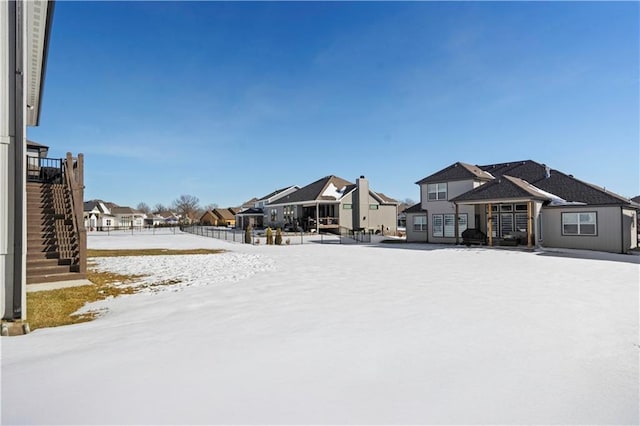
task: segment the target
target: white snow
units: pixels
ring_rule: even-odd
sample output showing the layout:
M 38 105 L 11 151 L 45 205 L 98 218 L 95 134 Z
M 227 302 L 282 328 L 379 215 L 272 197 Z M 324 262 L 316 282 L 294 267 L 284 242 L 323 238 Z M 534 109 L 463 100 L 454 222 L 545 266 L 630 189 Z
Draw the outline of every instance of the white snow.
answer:
M 346 187 L 339 189 L 332 183 L 330 182 L 326 189 L 323 191 L 322 196 L 326 196 L 335 198 L 337 200 L 341 198 L 344 194 Z
M 152 274 L 149 279 L 181 278 L 180 291 L 149 292 L 104 301 L 93 307 L 108 310 L 94 322 L 52 329 L 41 329 L 22 337 L 2 338 L 2 424 L 638 424 L 638 343 L 638 257 L 590 254 L 597 259 L 584 259 L 579 251 L 528 252 L 480 248 L 460 248 L 430 245 L 340 245 L 256 246 L 236 244 L 179 233 L 175 235 L 89 235 L 90 248 L 226 248 L 227 254 L 99 259 L 99 266 L 121 272 Z

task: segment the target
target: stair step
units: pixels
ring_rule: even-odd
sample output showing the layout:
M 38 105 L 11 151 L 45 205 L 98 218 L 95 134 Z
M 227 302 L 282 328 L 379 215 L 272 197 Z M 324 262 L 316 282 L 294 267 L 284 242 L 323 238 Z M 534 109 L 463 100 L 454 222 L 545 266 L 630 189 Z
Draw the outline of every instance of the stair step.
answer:
M 42 283 L 64 281 L 68 281 L 82 279 L 86 278 L 86 274 L 84 274 L 77 272 L 67 272 L 65 273 L 61 273 L 51 274 L 43 276 L 31 276 L 30 277 L 28 273 L 26 278 L 27 284 Z

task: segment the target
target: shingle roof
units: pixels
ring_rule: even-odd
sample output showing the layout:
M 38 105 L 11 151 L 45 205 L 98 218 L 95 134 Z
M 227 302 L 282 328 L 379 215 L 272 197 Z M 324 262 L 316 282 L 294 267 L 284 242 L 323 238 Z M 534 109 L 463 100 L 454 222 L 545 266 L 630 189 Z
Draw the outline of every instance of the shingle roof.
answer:
M 419 213 L 424 212 L 426 211 L 422 209 L 421 203 L 417 203 L 413 205 L 404 210 L 405 213 Z
M 264 213 L 262 209 L 258 208 L 250 208 L 237 213 L 237 215 L 263 215 Z
M 479 168 L 489 173 L 498 180 L 503 176 L 517 178 L 542 190 L 557 196 L 569 202 L 578 202 L 593 205 L 612 205 L 629 204 L 630 200 L 592 184 L 582 181 L 564 173 L 531 160 L 513 162 L 479 166 Z M 463 201 L 504 198 L 513 198 L 516 193 L 520 192 L 521 196 L 526 196 L 526 191 L 522 187 L 518 191 L 516 182 L 511 179 L 510 184 L 495 187 L 494 181 L 485 184 L 454 199 L 456 201 Z
M 381 198 L 384 203 L 393 204 L 398 204 L 398 201 L 390 197 L 389 197 L 382 193 L 378 192 L 374 193 L 376 194 Z
M 303 187 L 296 191 L 277 200 L 277 204 L 302 202 L 307 201 L 318 201 L 322 200 L 331 201 L 336 201 L 336 198 L 328 195 L 322 195 L 331 184 L 339 190 L 355 184 L 339 177 L 332 175 L 322 178 Z M 346 189 L 344 193 L 347 193 Z
M 478 167 L 461 162 L 457 162 L 435 173 L 424 178 L 416 183 L 417 184 L 463 180 L 474 179 L 484 180 L 488 181 L 493 177 Z
M 223 220 L 234 220 L 235 218 L 235 214 L 229 210 L 227 209 L 221 209 L 217 208 L 210 211 L 219 218 Z
M 535 199 L 546 200 L 549 198 L 529 186 L 527 182 L 521 179 L 505 175 L 503 176 L 460 195 L 452 199 L 453 202 L 470 201 L 479 201 L 501 199 Z
M 121 207 L 117 206 L 110 209 L 113 214 L 141 214 L 143 213 L 139 211 L 130 207 L 125 207 L 127 206 Z
M 271 198 L 278 194 L 287 190 L 295 186 L 296 185 L 292 185 L 292 186 L 285 187 L 274 191 L 258 199 L 261 200 L 266 200 Z

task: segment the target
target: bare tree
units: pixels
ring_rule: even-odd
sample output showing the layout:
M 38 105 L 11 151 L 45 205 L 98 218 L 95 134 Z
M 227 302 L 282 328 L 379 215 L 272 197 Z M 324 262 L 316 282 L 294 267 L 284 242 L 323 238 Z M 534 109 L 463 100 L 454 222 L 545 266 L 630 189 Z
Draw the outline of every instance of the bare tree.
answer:
M 400 202 L 402 203 L 411 206 L 417 203 L 412 199 L 410 198 L 405 198 L 405 199 Z
M 205 205 L 203 208 L 204 212 L 203 213 L 210 210 L 213 210 L 219 207 L 218 204 L 214 203 L 212 203 Z
M 136 209 L 141 212 L 145 214 L 149 214 L 151 209 L 150 208 L 145 202 L 141 202 L 137 205 Z
M 166 206 L 161 203 L 156 203 L 158 204 L 155 204 L 153 209 L 153 213 L 158 213 L 169 210 Z
M 183 194 L 178 199 L 174 200 L 173 205 L 177 212 L 179 214 L 188 221 L 192 221 L 197 219 L 196 216 L 199 209 L 199 200 L 196 196 Z

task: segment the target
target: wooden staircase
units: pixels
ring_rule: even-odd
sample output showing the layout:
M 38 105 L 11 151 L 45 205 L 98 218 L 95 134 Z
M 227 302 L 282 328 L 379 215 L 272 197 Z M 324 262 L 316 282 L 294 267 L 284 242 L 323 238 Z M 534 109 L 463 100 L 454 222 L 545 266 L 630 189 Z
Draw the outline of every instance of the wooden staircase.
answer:
M 26 276 L 27 284 L 42 283 L 82 279 L 86 278 L 85 268 L 81 266 L 81 247 L 79 235 L 73 216 L 74 212 L 71 191 L 66 183 L 54 183 L 28 182 L 27 187 L 27 257 Z

